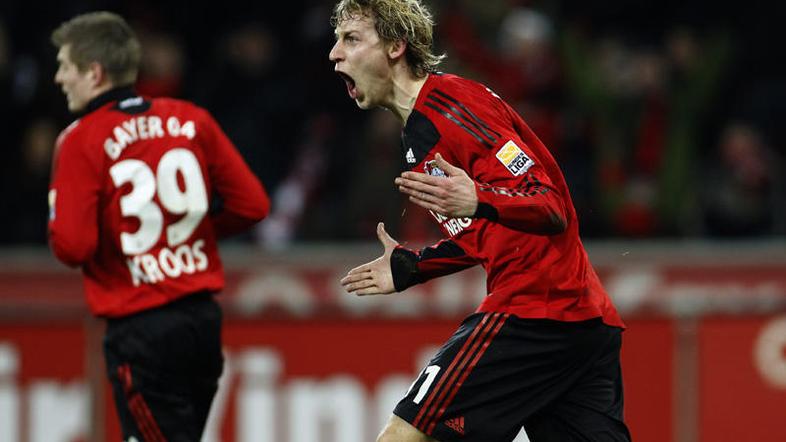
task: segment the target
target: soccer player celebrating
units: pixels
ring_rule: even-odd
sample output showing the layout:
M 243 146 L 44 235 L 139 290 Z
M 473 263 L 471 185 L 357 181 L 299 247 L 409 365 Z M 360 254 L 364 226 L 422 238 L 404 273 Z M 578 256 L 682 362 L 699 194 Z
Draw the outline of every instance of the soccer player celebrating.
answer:
M 349 95 L 362 110 L 378 106 L 388 109 L 402 122 L 402 156 L 408 169 L 394 182 L 414 203 L 429 210 L 448 239 L 419 251 L 406 250 L 387 234 L 381 222 L 377 232 L 385 252 L 380 258 L 351 270 L 341 282 L 347 291 L 360 295 L 387 294 L 479 264 L 486 270 L 488 294 L 473 315 L 469 315 L 421 372 L 379 436 L 379 441 L 511 441 L 523 425 L 532 441 L 627 441 L 631 438 L 623 419 L 623 395 L 619 357 L 623 324 L 590 263 L 578 235 L 578 223 L 567 185 L 552 155 L 510 105 L 481 84 L 453 75 L 435 72 L 441 58 L 431 53 L 433 18 L 418 0 L 342 0 L 336 5 L 332 19 L 336 40 L 329 56 L 346 85 Z
M 65 264 L 82 267 L 87 300 L 92 314 L 108 319 L 103 350 L 125 441 L 196 441 L 200 439 L 223 366 L 221 343 L 221 312 L 213 294 L 223 288 L 224 276 L 215 240 L 243 230 L 261 220 L 269 211 L 269 198 L 238 152 L 208 112 L 188 102 L 165 98 L 150 99 L 136 95 L 133 89 L 140 59 L 140 45 L 130 26 L 119 16 L 104 11 L 77 16 L 51 33 L 59 64 L 55 79 L 67 98 L 68 108 L 79 116 L 58 138 L 53 161 L 53 173 L 49 197 L 50 208 L 49 235 L 54 254 Z M 210 211 L 215 196 L 221 196 L 221 210 Z

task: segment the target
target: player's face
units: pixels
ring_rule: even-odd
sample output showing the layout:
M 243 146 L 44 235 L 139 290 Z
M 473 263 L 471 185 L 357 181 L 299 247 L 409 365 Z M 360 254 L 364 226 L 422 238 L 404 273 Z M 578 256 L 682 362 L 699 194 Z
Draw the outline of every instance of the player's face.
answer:
M 392 88 L 391 68 L 386 50 L 387 46 L 379 37 L 374 26 L 373 19 L 365 16 L 355 16 L 347 19 L 338 24 L 335 30 L 336 41 L 328 57 L 336 64 L 334 69 L 345 82 L 349 96 L 356 101 L 357 105 L 362 109 L 368 109 L 380 105 L 384 106 Z
M 71 61 L 70 54 L 70 45 L 66 44 L 61 47 L 57 55 L 57 59 L 59 66 L 54 79 L 56 84 L 60 85 L 63 92 L 66 96 L 69 110 L 75 112 L 83 110 L 93 96 L 94 77 L 91 71 L 87 68 L 84 72 L 80 72 L 77 66 Z

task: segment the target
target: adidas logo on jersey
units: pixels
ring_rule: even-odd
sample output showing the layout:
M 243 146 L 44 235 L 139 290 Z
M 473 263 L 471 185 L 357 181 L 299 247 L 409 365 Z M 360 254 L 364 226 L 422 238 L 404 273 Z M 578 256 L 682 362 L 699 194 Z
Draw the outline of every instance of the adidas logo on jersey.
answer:
M 408 164 L 413 164 L 417 163 L 417 160 L 416 159 L 413 151 L 412 148 L 408 148 L 410 149 L 408 150 L 405 157 Z
M 459 416 L 445 421 L 445 425 L 458 433 L 463 436 L 465 434 L 464 427 L 464 416 Z

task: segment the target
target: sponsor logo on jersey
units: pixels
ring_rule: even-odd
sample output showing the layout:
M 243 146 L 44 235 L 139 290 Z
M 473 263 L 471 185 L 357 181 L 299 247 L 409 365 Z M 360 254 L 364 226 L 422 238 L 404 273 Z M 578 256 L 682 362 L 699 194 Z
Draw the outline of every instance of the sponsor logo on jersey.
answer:
M 415 164 L 417 161 L 413 151 L 410 147 L 406 153 L 406 154 L 405 158 L 408 164 Z
M 436 165 L 436 161 L 432 160 L 425 163 L 424 168 L 425 172 L 429 175 L 437 177 L 447 177 L 446 173 Z
M 429 210 L 429 212 L 444 229 L 450 237 L 453 237 L 472 225 L 473 219 L 468 217 L 462 218 L 449 218 L 436 212 Z
M 515 177 L 526 173 L 529 168 L 535 164 L 533 160 L 528 157 L 511 139 L 495 154 L 497 158 Z

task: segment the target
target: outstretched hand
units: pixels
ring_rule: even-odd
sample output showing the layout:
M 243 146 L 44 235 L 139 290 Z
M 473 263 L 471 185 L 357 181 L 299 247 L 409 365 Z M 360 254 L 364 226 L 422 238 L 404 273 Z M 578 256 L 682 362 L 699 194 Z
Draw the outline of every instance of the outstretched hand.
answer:
M 380 222 L 377 226 L 377 235 L 384 248 L 384 252 L 382 256 L 368 263 L 359 266 L 352 269 L 348 273 L 340 282 L 347 292 L 358 295 L 368 295 L 389 294 L 395 291 L 390 262 L 390 257 L 393 251 L 398 244 L 385 230 L 384 224 Z
M 474 181 L 469 177 L 465 171 L 448 163 L 438 152 L 435 157 L 435 165 L 445 173 L 447 177 L 434 176 L 427 174 L 408 171 L 395 179 L 395 183 L 398 187 L 400 192 L 409 195 L 409 200 L 421 207 L 451 218 L 471 217 L 476 213 L 478 202 Z

